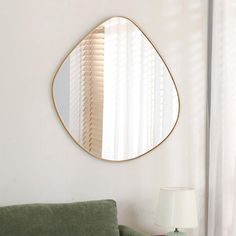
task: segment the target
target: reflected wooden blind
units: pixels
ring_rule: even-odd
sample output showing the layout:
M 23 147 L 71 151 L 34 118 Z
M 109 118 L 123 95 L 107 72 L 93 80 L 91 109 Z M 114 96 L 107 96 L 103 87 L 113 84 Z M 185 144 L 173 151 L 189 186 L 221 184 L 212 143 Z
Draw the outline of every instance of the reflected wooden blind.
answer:
M 82 107 L 80 115 L 81 117 L 81 129 L 82 139 L 81 141 L 83 145 L 88 151 L 96 156 L 101 156 L 102 142 L 103 118 L 103 96 L 104 90 L 103 86 L 104 64 L 104 27 L 100 26 L 87 36 L 80 45 L 80 68 L 81 66 L 80 74 L 81 82 L 80 88 L 82 97 L 80 106 Z

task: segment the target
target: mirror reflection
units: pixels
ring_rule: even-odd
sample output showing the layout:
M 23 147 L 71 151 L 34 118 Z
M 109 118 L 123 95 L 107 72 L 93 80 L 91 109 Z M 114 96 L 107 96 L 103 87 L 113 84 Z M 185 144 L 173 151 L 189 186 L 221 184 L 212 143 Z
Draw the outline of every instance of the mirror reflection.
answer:
M 115 161 L 121 161 L 135 158 L 144 154 L 160 144 L 172 131 L 177 121 L 179 110 L 179 103 L 178 94 L 173 80 L 165 64 L 151 43 L 134 23 L 124 17 L 113 17 L 98 26 L 87 35 L 73 50 L 64 61 L 57 72 L 53 82 L 53 97 L 57 112 L 64 126 L 75 141 L 84 149 L 92 155 L 98 158 Z

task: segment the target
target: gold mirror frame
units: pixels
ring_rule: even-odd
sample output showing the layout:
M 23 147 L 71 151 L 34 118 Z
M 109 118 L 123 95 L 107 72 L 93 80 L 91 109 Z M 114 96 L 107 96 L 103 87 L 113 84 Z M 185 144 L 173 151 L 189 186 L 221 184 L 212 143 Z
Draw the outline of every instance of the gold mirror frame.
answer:
M 179 92 L 176 85 L 171 72 L 165 61 L 153 43 L 135 22 L 127 17 L 121 16 L 112 16 L 114 17 L 110 17 L 103 21 L 99 23 L 96 27 L 91 30 L 77 43 L 75 45 L 66 55 L 62 61 L 59 65 L 53 77 L 51 88 L 51 92 L 53 104 L 57 115 L 62 125 L 66 131 L 72 139 L 80 148 L 93 157 L 100 160 L 111 162 L 122 162 L 134 160 L 143 156 L 151 152 L 163 143 L 171 134 L 175 128 L 178 122 L 180 114 L 180 109 L 181 107 Z M 158 55 L 161 59 L 165 66 L 170 76 L 176 91 L 178 103 L 178 111 L 175 123 L 174 123 L 173 127 L 163 140 L 151 149 L 144 153 L 133 158 L 128 159 L 124 160 L 114 160 L 104 159 L 100 157 L 94 155 L 87 150 L 75 140 L 75 139 L 67 129 L 59 112 L 56 105 L 54 91 L 54 83 L 57 76 L 63 64 L 68 57 L 79 44 L 90 34 L 100 25 L 111 19 L 117 17 L 123 18 L 131 22 L 136 26 L 149 42 L 155 50 Z

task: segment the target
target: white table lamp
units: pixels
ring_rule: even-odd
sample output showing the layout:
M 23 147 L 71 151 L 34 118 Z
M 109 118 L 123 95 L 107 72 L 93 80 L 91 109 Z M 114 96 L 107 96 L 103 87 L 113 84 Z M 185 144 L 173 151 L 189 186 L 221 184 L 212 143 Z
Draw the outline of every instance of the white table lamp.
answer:
M 191 188 L 173 187 L 169 187 L 167 188 L 162 188 L 160 189 L 158 205 L 157 210 L 157 218 L 156 222 L 158 225 L 170 228 L 174 228 L 175 230 L 174 232 L 170 232 L 166 235 L 171 236 L 181 236 L 186 234 L 178 231 L 178 228 L 194 228 L 198 226 L 197 213 L 196 201 L 195 194 L 195 190 Z

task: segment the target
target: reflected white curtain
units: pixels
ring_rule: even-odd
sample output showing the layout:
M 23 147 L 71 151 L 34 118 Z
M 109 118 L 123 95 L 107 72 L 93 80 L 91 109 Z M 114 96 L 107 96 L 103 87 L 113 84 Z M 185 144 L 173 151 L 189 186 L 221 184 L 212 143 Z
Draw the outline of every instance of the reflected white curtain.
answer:
M 141 31 L 130 22 L 125 19 L 119 18 L 115 18 L 105 23 L 104 54 L 104 90 L 103 133 L 102 156 L 113 160 L 117 160 L 129 156 L 135 157 L 151 149 L 164 138 L 175 120 L 177 115 L 178 107 L 174 108 L 174 104 L 178 104 L 176 92 L 168 72 L 163 63 L 152 46 L 144 36 Z
M 209 169 L 209 198 L 208 221 L 208 236 L 229 236 L 236 235 L 236 0 L 214 0 L 213 5 L 212 57 L 211 82 L 210 129 L 210 146 Z

